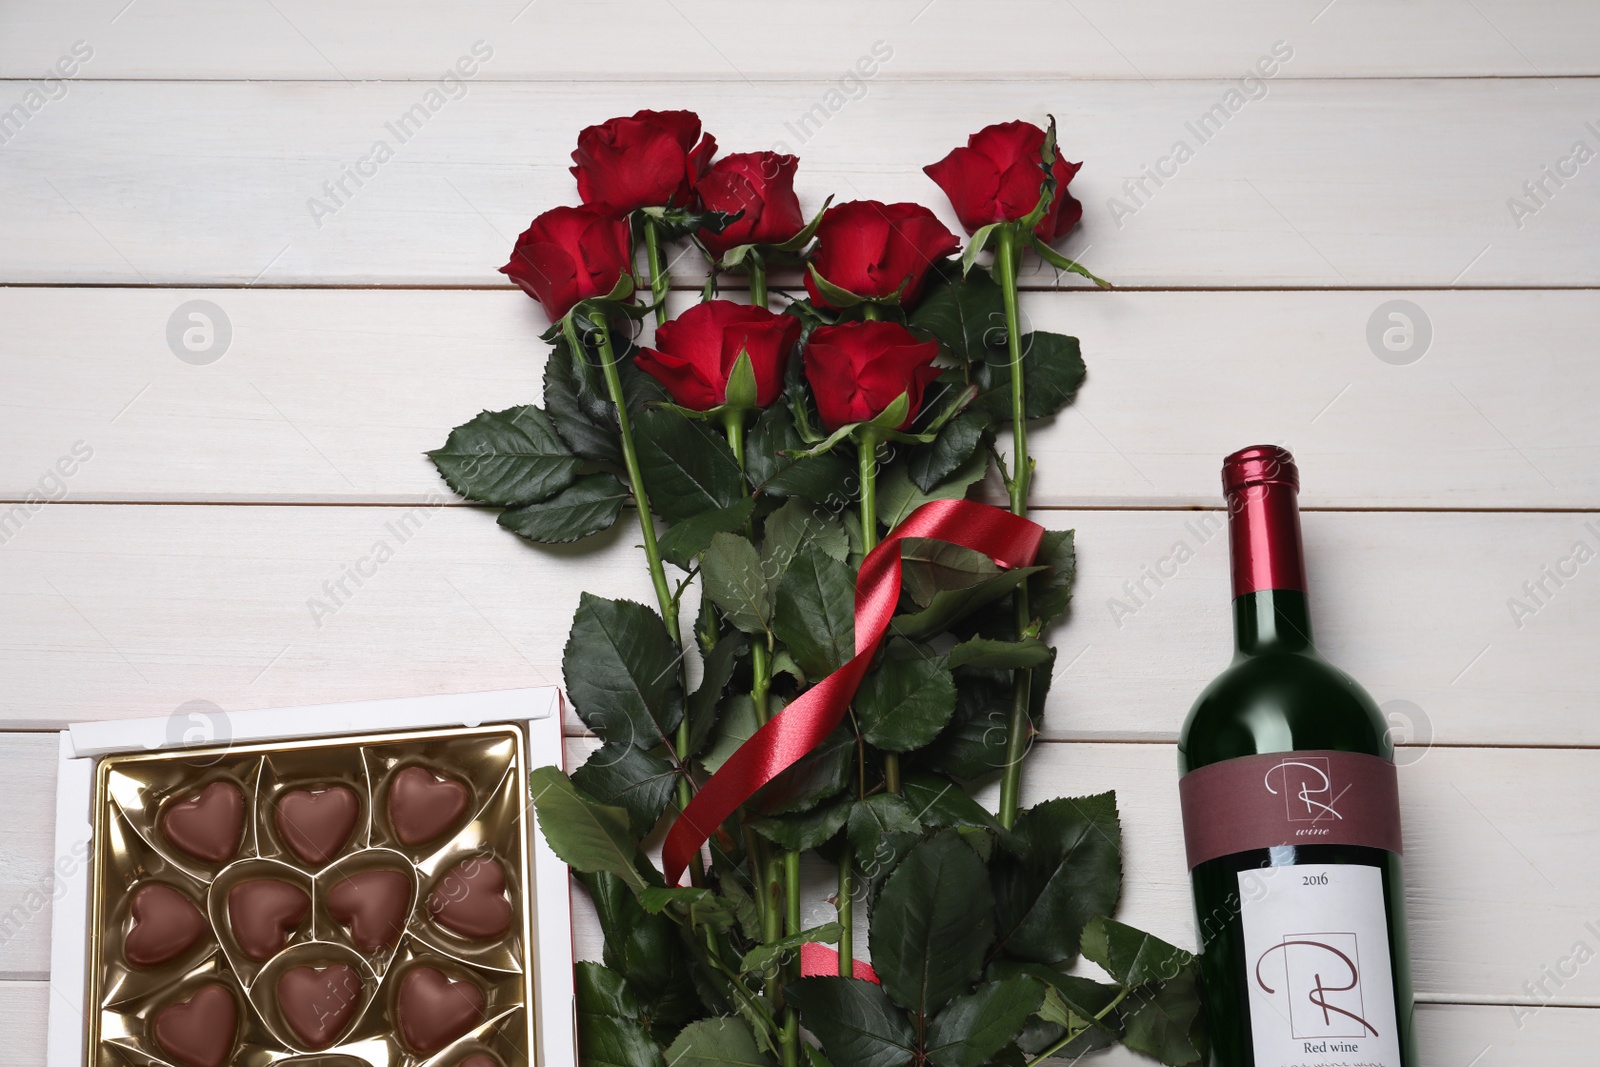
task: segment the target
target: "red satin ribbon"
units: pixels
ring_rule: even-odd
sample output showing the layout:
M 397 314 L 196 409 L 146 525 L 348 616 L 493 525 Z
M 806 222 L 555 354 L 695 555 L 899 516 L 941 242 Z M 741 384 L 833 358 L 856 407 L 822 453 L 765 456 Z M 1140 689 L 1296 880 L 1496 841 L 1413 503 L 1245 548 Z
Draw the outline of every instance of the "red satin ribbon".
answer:
M 802 977 L 820 976 L 836 976 L 840 974 L 840 953 L 824 945 L 816 943 L 806 943 L 801 946 L 800 959 Z M 852 959 L 852 977 L 881 985 L 880 980 L 870 965 L 858 959 Z
M 783 709 L 741 746 L 700 789 L 669 830 L 661 855 L 668 885 L 677 885 L 683 871 L 711 834 L 754 793 L 817 746 L 839 724 L 886 633 L 900 596 L 902 567 L 899 540 L 910 537 L 940 540 L 983 553 L 1005 568 L 1032 564 L 1044 530 L 1040 525 L 989 505 L 960 500 L 944 500 L 925 503 L 904 520 L 863 561 L 855 589 L 855 657 Z

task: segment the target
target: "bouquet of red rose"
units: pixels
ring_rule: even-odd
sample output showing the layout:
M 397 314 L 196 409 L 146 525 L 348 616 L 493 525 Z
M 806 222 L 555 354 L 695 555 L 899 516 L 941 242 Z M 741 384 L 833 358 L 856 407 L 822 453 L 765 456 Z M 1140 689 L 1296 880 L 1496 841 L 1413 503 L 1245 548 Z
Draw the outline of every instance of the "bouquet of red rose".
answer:
M 542 832 L 587 887 L 605 935 L 604 961 L 577 964 L 581 1059 L 601 1065 L 1019 1066 L 1120 1042 L 1172 1065 L 1200 1059 L 1193 959 L 1181 949 L 1111 919 L 1120 893 L 1120 832 L 1114 794 L 1019 804 L 1020 771 L 1043 714 L 1055 654 L 1042 635 L 1068 608 L 1074 563 L 1072 531 L 1045 531 L 1025 518 L 1031 470 L 1026 429 L 1070 404 L 1085 374 L 1076 338 L 1021 329 L 1017 275 L 1025 254 L 1104 284 L 1051 247 L 1082 215 L 1067 188 L 1079 166 L 1059 159 L 1053 130 L 1018 121 L 985 128 L 926 171 L 952 200 L 967 246 L 922 205 L 858 201 L 827 206 L 808 222 L 795 193 L 796 158 L 765 151 L 723 156 L 692 112 L 642 112 L 581 131 L 572 169 L 584 206 L 547 210 L 522 233 L 504 270 L 551 318 L 543 403 L 478 414 L 430 455 L 453 490 L 501 510 L 498 523 L 535 543 L 573 542 L 609 528 L 633 505 L 657 604 L 582 596 L 563 661 L 567 694 L 600 745 L 570 777 L 546 767 L 530 783 Z M 704 254 L 702 299 L 670 318 L 667 249 L 688 243 Z M 992 470 L 1006 486 L 1009 511 L 965 499 Z M 720 280 L 746 278 L 749 303 L 718 297 Z M 998 812 L 987 811 L 970 790 L 999 778 Z M 871 967 L 854 959 L 856 923 L 864 915 Z M 769 267 L 798 290 L 770 295 Z M 1104 975 L 1074 974 L 1081 956 Z

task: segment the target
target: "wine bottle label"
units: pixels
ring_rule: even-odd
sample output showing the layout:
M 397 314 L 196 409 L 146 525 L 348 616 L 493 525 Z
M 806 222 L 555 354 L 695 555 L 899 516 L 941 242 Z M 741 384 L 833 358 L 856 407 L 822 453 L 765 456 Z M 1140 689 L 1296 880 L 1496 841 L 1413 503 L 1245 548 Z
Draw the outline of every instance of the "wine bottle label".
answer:
M 1377 867 L 1333 864 L 1304 864 L 1245 870 L 1238 874 L 1249 1010 L 1255 1067 L 1402 1067 L 1381 871 Z
M 1246 756 L 1211 764 L 1189 772 L 1180 779 L 1180 795 L 1189 869 L 1223 855 L 1273 846 L 1320 844 L 1360 845 L 1402 852 L 1395 765 L 1379 757 L 1360 753 L 1320 750 Z

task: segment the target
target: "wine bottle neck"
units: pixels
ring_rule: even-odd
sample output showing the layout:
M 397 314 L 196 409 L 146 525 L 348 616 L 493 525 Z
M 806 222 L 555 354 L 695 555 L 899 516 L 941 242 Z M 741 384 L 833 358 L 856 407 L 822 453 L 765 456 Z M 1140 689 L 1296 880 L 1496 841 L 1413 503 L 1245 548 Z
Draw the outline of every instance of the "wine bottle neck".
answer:
M 1305 594 L 1300 590 L 1256 590 L 1237 597 L 1233 605 L 1236 650 L 1241 654 L 1253 655 L 1271 652 L 1297 652 L 1308 651 L 1314 648 Z
M 1306 582 L 1297 499 L 1298 475 L 1291 456 L 1284 450 L 1268 446 L 1241 451 L 1225 461 L 1224 484 L 1228 505 L 1236 645 L 1241 653 L 1306 650 L 1312 647 L 1310 624 L 1306 604 Z

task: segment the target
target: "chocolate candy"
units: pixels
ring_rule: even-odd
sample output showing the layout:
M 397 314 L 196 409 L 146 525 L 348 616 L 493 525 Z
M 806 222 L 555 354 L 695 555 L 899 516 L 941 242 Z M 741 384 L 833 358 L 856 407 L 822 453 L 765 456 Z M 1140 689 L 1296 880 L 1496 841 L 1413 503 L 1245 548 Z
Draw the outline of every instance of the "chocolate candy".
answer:
M 311 901 L 306 892 L 294 884 L 274 878 L 256 878 L 239 882 L 229 890 L 227 900 L 229 921 L 235 940 L 243 952 L 252 960 L 265 961 L 283 949 L 292 933 L 309 915 Z
M 470 1054 L 456 1063 L 453 1067 L 502 1067 L 500 1061 L 495 1057 L 487 1053 L 478 1052 Z
M 422 766 L 408 766 L 394 774 L 389 785 L 388 802 L 389 821 L 398 839 L 407 846 L 416 846 L 438 839 L 455 826 L 467 809 L 470 793 L 464 784 L 451 777 L 442 777 Z
M 334 883 L 327 892 L 327 911 L 335 920 L 348 928 L 352 943 L 364 953 L 392 948 L 403 933 L 410 910 L 412 887 L 411 878 L 405 873 L 390 869 L 373 869 L 353 874 Z
M 227 987 L 219 983 L 209 983 L 199 988 L 190 998 L 168 1004 L 155 1014 L 153 1028 L 155 1040 L 170 1057 L 183 1067 L 220 1067 L 229 1057 L 235 1042 L 237 1031 L 237 1003 Z
M 280 976 L 276 988 L 278 1009 L 285 1023 L 308 1049 L 318 1051 L 333 1045 L 354 1017 L 362 1002 L 364 984 L 355 969 L 344 963 L 329 962 L 291 967 Z
M 341 784 L 311 789 L 296 789 L 285 792 L 276 804 L 275 823 L 279 838 L 291 852 L 306 864 L 320 866 L 343 851 L 355 830 L 360 810 L 360 802 L 354 790 Z
M 194 902 L 182 892 L 164 883 L 152 882 L 141 885 L 134 893 L 130 902 L 132 924 L 123 941 L 124 956 L 130 966 L 141 968 L 153 967 L 178 957 L 193 947 L 208 930 L 208 922 Z
M 213 864 L 225 863 L 237 855 L 242 842 L 245 816 L 243 793 L 231 782 L 216 781 L 207 785 L 196 794 L 171 804 L 161 813 L 160 826 L 163 834 L 172 845 L 192 857 Z
M 506 882 L 504 869 L 493 856 L 475 855 L 461 861 L 449 869 L 436 885 L 428 901 L 428 910 L 434 921 L 452 932 L 470 940 L 489 940 L 502 936 L 511 927 L 512 905 L 505 892 Z
M 454 979 L 439 968 L 419 963 L 409 968 L 401 978 L 395 1008 L 395 1015 L 402 1040 L 411 1051 L 420 1055 L 427 1055 L 438 1051 L 479 1025 L 484 1019 L 486 998 L 477 984 L 466 978 Z

